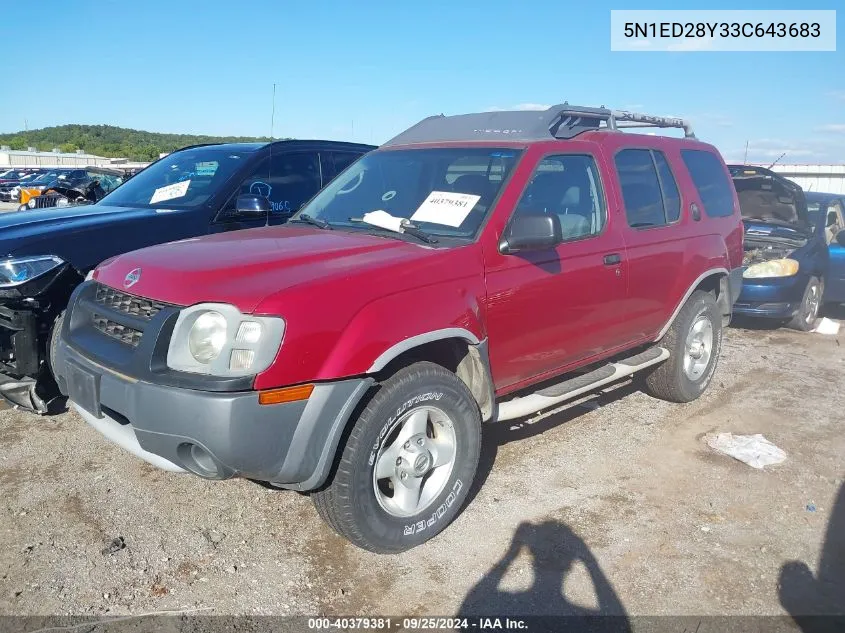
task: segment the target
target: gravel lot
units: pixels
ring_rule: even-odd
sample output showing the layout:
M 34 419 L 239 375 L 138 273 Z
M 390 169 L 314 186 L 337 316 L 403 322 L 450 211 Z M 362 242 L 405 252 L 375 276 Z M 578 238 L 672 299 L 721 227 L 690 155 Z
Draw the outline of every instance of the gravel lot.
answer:
M 571 612 L 579 605 L 611 614 L 784 614 L 778 592 L 781 569 L 791 561 L 805 561 L 815 574 L 835 499 L 845 476 L 844 354 L 838 338 L 776 329 L 727 329 L 722 359 L 711 389 L 694 404 L 676 405 L 654 400 L 626 384 L 530 422 L 487 427 L 481 475 L 484 485 L 455 524 L 432 542 L 397 557 L 363 553 L 333 534 L 318 518 L 307 497 L 242 481 L 208 482 L 189 476 L 159 472 L 111 445 L 72 412 L 45 419 L 8 409 L 0 414 L 0 614 L 112 615 L 198 608 L 221 614 L 453 615 L 462 609 L 496 615 Z M 700 438 L 708 432 L 761 433 L 789 454 L 785 463 L 760 471 L 711 451 Z M 814 595 L 812 577 L 786 573 L 787 596 Z M 828 575 L 833 570 L 835 596 L 845 596 L 845 569 L 831 567 L 827 557 Z M 845 532 L 825 545 L 826 558 L 837 546 L 841 557 Z

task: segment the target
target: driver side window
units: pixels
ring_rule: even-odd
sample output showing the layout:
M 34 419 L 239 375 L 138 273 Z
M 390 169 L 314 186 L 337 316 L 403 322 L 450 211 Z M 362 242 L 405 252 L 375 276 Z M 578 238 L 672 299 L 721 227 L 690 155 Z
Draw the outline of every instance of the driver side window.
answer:
M 236 202 L 238 195 L 251 194 L 264 196 L 270 200 L 273 215 L 286 219 L 299 209 L 301 205 L 318 192 L 323 187 L 318 152 L 287 152 L 274 155 L 261 161 L 241 183 L 228 202 L 221 215 L 224 220 L 237 219 Z

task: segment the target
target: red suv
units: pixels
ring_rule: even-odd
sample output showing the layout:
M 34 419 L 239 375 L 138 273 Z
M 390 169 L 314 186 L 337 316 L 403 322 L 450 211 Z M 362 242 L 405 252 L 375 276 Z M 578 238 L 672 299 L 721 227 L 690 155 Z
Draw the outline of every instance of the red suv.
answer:
M 743 227 L 731 176 L 716 149 L 695 139 L 686 121 L 564 104 L 543 112 L 498 112 L 427 118 L 348 167 L 284 225 L 196 238 L 138 250 L 104 262 L 75 292 L 52 348 L 60 387 L 83 418 L 113 441 L 156 466 L 212 479 L 246 477 L 310 493 L 320 515 L 339 533 L 360 547 L 379 552 L 400 552 L 428 540 L 452 522 L 467 497 L 477 468 L 483 425 L 532 414 L 639 371 L 649 394 L 678 403 L 694 400 L 706 389 L 716 368 L 722 333 L 742 283 Z M 684 129 L 684 139 L 623 132 L 632 126 Z

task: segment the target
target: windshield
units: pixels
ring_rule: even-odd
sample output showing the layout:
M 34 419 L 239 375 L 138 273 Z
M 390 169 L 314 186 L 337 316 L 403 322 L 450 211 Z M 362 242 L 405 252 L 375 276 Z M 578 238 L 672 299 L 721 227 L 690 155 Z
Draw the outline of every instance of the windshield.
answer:
M 518 149 L 486 148 L 448 148 L 393 150 L 375 152 L 365 155 L 335 179 L 299 212 L 327 222 L 333 226 L 362 227 L 351 220 L 373 211 L 383 211 L 398 218 L 406 218 L 429 234 L 470 239 L 477 231 L 520 154 Z
M 251 153 L 242 153 L 216 148 L 201 147 L 176 152 L 149 166 L 101 200 L 101 204 L 114 206 L 180 209 L 196 208 L 207 202 L 228 179 L 247 162 Z

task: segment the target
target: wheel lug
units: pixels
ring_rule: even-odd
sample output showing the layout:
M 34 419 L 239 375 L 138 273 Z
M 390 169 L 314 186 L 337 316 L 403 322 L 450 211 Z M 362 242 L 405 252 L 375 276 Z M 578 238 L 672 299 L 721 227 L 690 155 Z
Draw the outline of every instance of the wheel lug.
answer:
M 424 444 L 424 440 L 421 438 L 420 437 L 417 441 L 417 443 L 419 446 L 423 446 Z
M 406 441 L 404 445 L 405 450 L 406 449 L 409 449 L 411 445 L 410 441 Z
M 402 458 L 400 457 L 396 459 L 396 464 L 397 466 L 401 465 L 402 461 Z
M 407 474 L 405 472 L 401 472 L 403 473 L 400 473 L 400 478 L 403 480 L 407 478 Z

